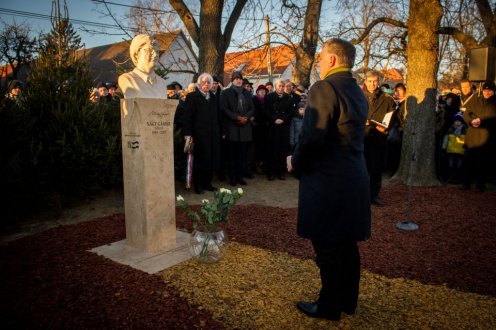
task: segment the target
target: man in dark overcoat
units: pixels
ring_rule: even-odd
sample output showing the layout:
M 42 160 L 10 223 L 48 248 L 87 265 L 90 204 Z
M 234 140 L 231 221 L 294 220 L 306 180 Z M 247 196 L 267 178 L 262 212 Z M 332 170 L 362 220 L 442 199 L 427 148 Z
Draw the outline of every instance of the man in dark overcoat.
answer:
M 482 97 L 478 99 L 474 106 L 467 107 L 463 115 L 464 119 L 468 126 L 467 133 L 465 137 L 465 152 L 463 162 L 463 184 L 462 189 L 466 190 L 470 189 L 471 181 L 474 178 L 476 182 L 476 192 L 484 192 L 486 188 L 486 182 L 488 178 L 493 160 L 496 147 L 496 139 L 495 135 L 496 129 L 496 86 L 494 82 L 490 81 L 485 81 L 482 87 Z
M 291 101 L 288 94 L 284 93 L 284 82 L 279 79 L 274 82 L 274 92 L 268 94 L 265 99 L 265 112 L 267 117 L 268 125 L 267 156 L 267 175 L 269 180 L 274 180 L 276 176 L 281 180 L 284 180 L 286 171 L 285 160 L 289 153 L 289 142 L 290 124 L 292 116 L 291 107 Z
M 349 42 L 339 39 L 331 39 L 325 43 L 320 56 L 320 67 L 322 80 L 315 83 L 310 90 L 308 106 L 305 111 L 302 130 L 293 154 L 287 160 L 288 171 L 293 171 L 300 177 L 297 228 L 298 235 L 311 240 L 316 254 L 316 262 L 320 272 L 322 286 L 318 300 L 314 303 L 299 301 L 296 307 L 307 315 L 313 317 L 339 320 L 342 312 L 353 315 L 357 306 L 360 276 L 360 258 L 357 242 L 370 238 L 371 224 L 369 181 L 364 155 L 364 134 L 367 115 L 367 102 L 351 73 L 356 53 L 355 47 Z
M 383 92 L 379 87 L 379 74 L 373 70 L 366 73 L 364 94 L 368 102 L 368 112 L 365 135 L 365 155 L 370 181 L 370 185 L 371 203 L 381 207 L 385 205 L 379 195 L 382 185 L 382 175 L 386 165 L 387 143 L 387 130 L 374 122 L 382 123 L 387 113 L 394 111 L 396 107 L 393 97 L 388 94 Z
M 208 74 L 204 73 L 198 77 L 197 87 L 194 92 L 189 93 L 186 97 L 184 108 L 184 113 L 182 118 L 183 130 L 186 140 L 192 137 L 193 145 L 193 180 L 196 194 L 203 194 L 205 189 L 214 192 L 216 188 L 212 186 L 212 174 L 214 170 L 218 169 L 220 160 L 221 117 L 221 114 L 218 100 L 210 90 L 214 79 Z
M 243 86 L 243 78 L 240 72 L 234 71 L 231 78 L 232 85 L 221 92 L 221 107 L 224 117 L 224 129 L 228 145 L 229 171 L 230 183 L 232 187 L 238 184 L 245 185 L 247 184 L 243 177 L 245 171 L 247 150 L 248 143 L 253 140 L 252 131 L 252 124 L 251 120 L 255 111 L 251 93 L 246 90 Z

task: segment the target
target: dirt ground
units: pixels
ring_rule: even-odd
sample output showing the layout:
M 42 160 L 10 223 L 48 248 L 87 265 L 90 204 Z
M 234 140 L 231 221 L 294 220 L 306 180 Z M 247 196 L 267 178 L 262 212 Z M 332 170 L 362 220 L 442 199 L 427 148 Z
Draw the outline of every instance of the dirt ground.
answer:
M 39 214 L 18 224 L 2 229 L 0 236 L 0 245 L 10 241 L 47 230 L 58 226 L 83 222 L 102 217 L 124 212 L 124 197 L 122 189 L 110 189 L 98 193 L 91 198 L 76 206 L 70 208 L 64 209 L 59 217 L 50 212 Z M 280 180 L 268 181 L 266 177 L 262 175 L 257 175 L 252 179 L 247 179 L 248 186 L 243 186 L 239 185 L 235 188 L 241 187 L 244 191 L 244 196 L 239 200 L 238 204 L 244 205 L 249 204 L 254 204 L 287 208 L 297 207 L 298 181 L 289 175 L 284 181 Z M 207 192 L 201 195 L 196 195 L 192 189 L 186 189 L 184 183 L 176 182 L 175 189 L 176 195 L 182 195 L 191 205 L 200 204 L 202 199 L 210 199 L 214 196 L 212 192 Z M 213 181 L 213 185 L 219 188 L 223 187 L 229 189 L 233 188 L 226 182 Z
M 394 225 L 405 217 L 407 189 L 404 185 L 387 183 L 382 192 L 385 208 L 372 207 L 372 234 L 370 240 L 360 243 L 363 273 L 358 314 L 333 322 L 306 318 L 294 308 L 294 302 L 301 299 L 311 301 L 318 295 L 319 279 L 310 242 L 296 235 L 296 209 L 294 204 L 286 208 L 253 204 L 253 199 L 262 202 L 295 203 L 297 180 L 270 182 L 257 178 L 266 188 L 254 189 L 257 183 L 251 182 L 245 189 L 244 205 L 236 205 L 230 213 L 231 220 L 225 226 L 232 248 L 224 260 L 212 267 L 191 261 L 168 270 L 163 278 L 145 273 L 89 252 L 92 248 L 125 239 L 125 221 L 123 213 L 94 218 L 98 213 L 122 211 L 122 192 L 107 193 L 83 206 L 66 210 L 53 225 L 75 222 L 12 241 L 0 247 L 0 323 L 7 329 L 287 329 L 474 329 L 496 329 L 496 273 L 495 236 L 496 192 L 494 188 L 483 194 L 472 191 L 463 191 L 453 186 L 415 187 L 412 200 L 411 219 L 419 225 L 418 232 L 408 233 L 398 231 Z M 177 228 L 191 230 L 191 220 L 177 208 Z M 195 196 L 183 193 L 192 202 L 210 195 Z

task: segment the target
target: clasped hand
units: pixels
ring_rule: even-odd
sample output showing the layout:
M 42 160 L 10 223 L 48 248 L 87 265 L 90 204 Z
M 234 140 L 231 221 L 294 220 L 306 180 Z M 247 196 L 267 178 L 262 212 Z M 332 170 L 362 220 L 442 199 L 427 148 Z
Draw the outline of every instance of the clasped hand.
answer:
M 238 115 L 236 122 L 237 125 L 239 126 L 243 126 L 247 124 L 248 123 L 248 119 L 247 117 L 239 116 Z

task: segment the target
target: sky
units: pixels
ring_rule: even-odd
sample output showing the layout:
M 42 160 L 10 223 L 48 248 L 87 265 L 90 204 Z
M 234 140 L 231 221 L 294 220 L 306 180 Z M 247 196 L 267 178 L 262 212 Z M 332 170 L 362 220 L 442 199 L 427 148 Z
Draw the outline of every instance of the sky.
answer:
M 81 37 L 84 44 L 84 48 L 89 48 L 119 42 L 130 37 L 123 35 L 121 30 L 117 28 L 114 20 L 106 15 L 107 11 L 103 5 L 91 0 L 66 0 L 71 21 Z M 52 7 L 52 0 L 0 0 L 0 22 L 12 23 L 14 19 L 19 24 L 29 24 L 35 37 L 41 32 L 46 33 L 50 31 L 51 27 L 49 16 L 51 15 Z M 130 8 L 125 6 L 131 6 L 136 4 L 136 0 L 106 0 L 116 17 L 121 19 L 128 13 Z M 228 51 L 234 51 L 239 50 L 235 45 L 236 42 L 246 43 L 246 35 L 248 31 L 244 31 L 245 26 L 243 23 L 247 18 L 241 17 L 234 31 L 232 47 Z M 266 0 L 266 4 L 265 8 L 269 11 L 261 14 L 268 14 L 272 19 L 276 19 L 277 15 L 280 14 L 279 10 L 272 8 L 280 8 L 279 0 Z M 321 17 L 321 24 L 326 24 L 330 17 L 334 16 L 330 4 L 326 2 L 323 6 Z M 250 28 L 249 34 L 252 36 L 264 33 L 265 28 L 264 21 L 260 19 L 256 21 L 258 28 Z M 107 24 L 114 27 L 106 28 L 107 34 L 97 33 L 89 33 L 84 30 L 89 29 L 99 31 L 101 28 L 93 26 L 93 23 L 102 24 Z M 64 0 L 59 0 L 62 4 Z
M 92 23 L 102 23 L 114 26 L 115 22 L 109 17 L 105 17 L 102 12 L 106 10 L 102 5 L 98 5 L 90 0 L 67 0 L 67 3 L 70 19 L 84 21 L 85 24 L 77 24 L 73 20 L 73 25 L 81 37 L 86 49 L 102 45 L 118 42 L 123 40 L 124 36 L 112 35 L 106 35 L 95 33 L 88 33 L 83 31 L 83 28 L 98 30 L 99 27 L 92 26 Z M 19 24 L 29 24 L 36 36 L 41 32 L 46 33 L 50 31 L 51 25 L 49 18 L 52 8 L 52 0 L 0 0 L 0 22 L 12 23 L 13 18 Z M 129 8 L 114 5 L 110 8 L 120 17 L 127 13 Z M 115 0 L 112 2 L 128 5 L 132 5 L 134 0 Z M 110 28 L 106 30 L 110 33 L 121 33 L 117 28 Z M 62 5 L 64 0 L 61 0 Z

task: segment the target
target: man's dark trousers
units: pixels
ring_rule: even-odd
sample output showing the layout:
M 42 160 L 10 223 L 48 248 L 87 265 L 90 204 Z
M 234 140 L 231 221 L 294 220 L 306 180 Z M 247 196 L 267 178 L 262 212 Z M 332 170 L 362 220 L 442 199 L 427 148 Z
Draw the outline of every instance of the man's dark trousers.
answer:
M 344 312 L 348 314 L 353 314 L 357 306 L 360 277 L 360 257 L 358 247 L 356 242 L 332 242 L 334 243 L 312 241 L 313 246 L 316 253 L 316 263 L 320 270 L 321 281 L 322 286 L 317 303 L 322 310 L 333 312 Z
M 379 136 L 370 136 L 365 138 L 364 143 L 364 154 L 369 175 L 370 181 L 370 195 L 372 200 L 379 196 L 380 191 L 382 186 L 382 175 L 385 167 L 387 151 L 387 136 Z

